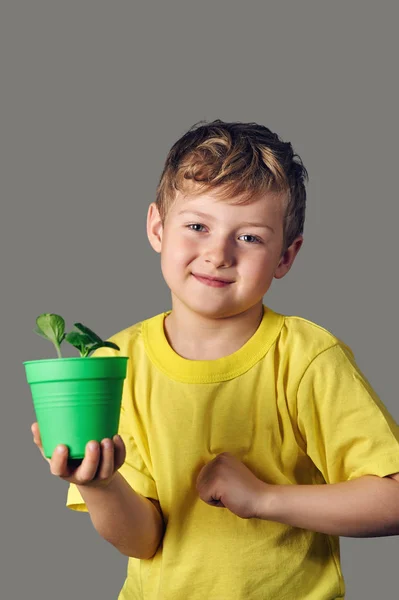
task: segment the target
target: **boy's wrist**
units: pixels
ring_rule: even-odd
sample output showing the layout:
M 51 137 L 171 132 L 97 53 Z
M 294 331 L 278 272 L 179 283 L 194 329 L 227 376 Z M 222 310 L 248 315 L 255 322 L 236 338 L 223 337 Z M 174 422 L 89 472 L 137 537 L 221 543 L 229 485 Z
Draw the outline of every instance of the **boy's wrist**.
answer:
M 281 486 L 264 483 L 259 493 L 256 504 L 256 509 L 255 518 L 272 521 L 275 520 L 278 513 L 278 506 L 280 501 L 279 488 Z

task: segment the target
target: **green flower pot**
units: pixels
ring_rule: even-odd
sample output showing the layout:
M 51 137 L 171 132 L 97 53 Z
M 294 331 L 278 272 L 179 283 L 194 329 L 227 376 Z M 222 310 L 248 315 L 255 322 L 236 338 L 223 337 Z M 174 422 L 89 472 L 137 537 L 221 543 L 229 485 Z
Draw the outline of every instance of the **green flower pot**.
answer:
M 24 362 L 27 381 L 30 386 L 36 416 L 40 431 L 44 453 L 50 459 L 56 446 L 64 443 L 69 449 L 69 459 L 83 459 L 86 443 L 92 440 L 100 441 L 105 438 L 111 438 L 118 433 L 123 385 L 127 370 L 128 357 L 78 357 L 28 361 Z

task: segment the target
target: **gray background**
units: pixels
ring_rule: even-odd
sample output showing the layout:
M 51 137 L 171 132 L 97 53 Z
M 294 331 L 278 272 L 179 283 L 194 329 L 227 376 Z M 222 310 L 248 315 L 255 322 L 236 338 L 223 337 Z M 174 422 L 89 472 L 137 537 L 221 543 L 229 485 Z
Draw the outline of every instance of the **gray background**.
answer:
M 193 124 L 201 119 L 259 121 L 292 142 L 310 172 L 309 196 L 304 245 L 289 276 L 274 283 L 265 300 L 275 310 L 308 318 L 326 327 L 351 346 L 361 367 L 395 419 L 399 420 L 397 396 L 397 355 L 398 323 L 397 244 L 398 43 L 396 3 L 336 2 L 158 2 L 16 2 L 1 2 L 0 26 L 1 94 L 1 211 L 0 230 L 1 292 L 1 469 L 1 597 L 6 600 L 92 598 L 108 600 L 116 598 L 125 576 L 126 559 L 97 535 L 87 515 L 75 514 L 64 507 L 67 484 L 54 478 L 32 442 L 30 428 L 34 415 L 21 361 L 50 357 L 52 346 L 32 333 L 36 316 L 44 312 L 61 313 L 68 325 L 81 320 L 105 337 L 170 307 L 169 294 L 159 269 L 159 256 L 153 252 L 146 238 L 145 220 L 168 149 Z M 343 568 L 349 600 L 396 599 L 399 537 L 370 539 L 341 538 Z

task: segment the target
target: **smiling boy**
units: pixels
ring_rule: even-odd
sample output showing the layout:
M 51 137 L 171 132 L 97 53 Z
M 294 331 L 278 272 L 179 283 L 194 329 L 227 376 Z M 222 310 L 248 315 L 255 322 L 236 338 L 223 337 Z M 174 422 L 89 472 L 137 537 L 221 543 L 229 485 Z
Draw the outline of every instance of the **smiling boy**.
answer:
M 147 234 L 152 247 L 161 257 L 162 274 L 170 289 L 172 309 L 133 325 L 111 338 L 130 359 L 123 395 L 119 437 L 88 445 L 85 458 L 78 468 L 67 467 L 67 447 L 60 446 L 50 461 L 51 473 L 71 482 L 66 505 L 76 510 L 88 510 L 96 531 L 129 558 L 127 577 L 119 600 L 282 600 L 331 600 L 344 597 L 345 589 L 340 563 L 339 536 L 363 537 L 399 535 L 399 428 L 357 366 L 351 350 L 330 332 L 300 317 L 279 315 L 262 303 L 273 280 L 286 276 L 303 244 L 306 170 L 291 145 L 263 126 L 254 124 L 215 122 L 194 126 L 170 149 L 157 191 L 157 200 L 148 207 Z M 41 447 L 37 424 L 32 427 L 36 444 Z M 96 355 L 114 355 L 111 349 L 100 349 Z
M 160 253 L 163 276 L 171 291 L 173 311 L 166 318 L 164 324 L 171 345 L 178 354 L 186 358 L 196 360 L 213 359 L 228 355 L 239 349 L 252 335 L 258 327 L 263 314 L 262 300 L 270 286 L 274 277 L 281 278 L 288 272 L 302 243 L 302 235 L 298 235 L 282 257 L 284 212 L 285 202 L 278 194 L 264 193 L 249 204 L 228 201 L 218 199 L 217 193 L 207 192 L 198 196 L 177 192 L 175 202 L 170 206 L 163 224 L 156 203 L 150 206 L 148 218 L 148 234 L 152 247 Z

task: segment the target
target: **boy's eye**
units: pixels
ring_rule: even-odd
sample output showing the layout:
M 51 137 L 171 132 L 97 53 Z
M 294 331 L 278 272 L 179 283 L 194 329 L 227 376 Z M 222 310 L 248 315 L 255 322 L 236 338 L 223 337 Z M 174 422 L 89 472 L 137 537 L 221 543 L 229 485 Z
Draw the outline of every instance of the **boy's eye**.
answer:
M 260 243 L 260 239 L 252 235 L 246 234 L 243 235 L 239 237 L 248 238 L 244 241 L 246 241 L 250 243 Z
M 190 224 L 189 223 L 188 228 L 194 231 L 199 231 L 202 229 L 199 229 L 204 227 L 204 226 L 198 223 L 193 223 L 195 224 Z

